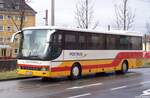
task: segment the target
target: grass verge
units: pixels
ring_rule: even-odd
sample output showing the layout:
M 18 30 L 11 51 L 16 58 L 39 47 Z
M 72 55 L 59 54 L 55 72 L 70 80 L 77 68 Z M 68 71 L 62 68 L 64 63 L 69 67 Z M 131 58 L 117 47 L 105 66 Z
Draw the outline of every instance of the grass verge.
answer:
M 10 71 L 6 72 L 0 72 L 0 80 L 14 79 L 23 78 L 27 77 L 28 76 L 19 75 L 15 72 L 17 71 Z
M 144 64 L 145 65 L 141 67 L 145 68 L 150 68 L 150 64 Z
M 145 59 L 144 61 L 144 65 L 142 67 L 146 68 L 150 68 L 150 59 Z

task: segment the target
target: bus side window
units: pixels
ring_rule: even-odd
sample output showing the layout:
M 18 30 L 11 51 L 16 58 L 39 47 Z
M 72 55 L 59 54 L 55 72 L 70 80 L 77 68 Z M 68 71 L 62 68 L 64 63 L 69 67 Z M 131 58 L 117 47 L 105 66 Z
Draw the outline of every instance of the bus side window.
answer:
M 103 34 L 98 35 L 100 34 L 92 34 L 91 39 L 91 43 L 92 47 L 91 45 L 92 49 L 97 50 L 101 50 L 105 49 L 105 35 Z
M 94 34 L 92 34 L 91 39 L 91 48 L 95 50 L 96 50 L 100 47 L 99 44 L 99 36 L 98 36 Z
M 61 33 L 58 33 L 54 34 L 52 39 L 53 45 L 61 47 L 62 43 L 62 34 Z
M 70 50 L 77 49 L 77 44 L 76 46 L 77 43 L 76 38 L 76 34 L 74 33 L 65 33 L 65 49 Z
M 132 48 L 130 49 L 135 50 L 141 50 L 142 48 L 141 42 L 143 42 L 140 40 L 143 40 L 139 37 L 131 37 Z
M 118 43 L 117 39 L 118 37 L 114 35 L 107 35 L 106 41 L 107 45 L 106 43 L 107 50 L 117 50 L 117 41 Z
M 128 43 L 127 37 L 125 36 L 120 36 L 120 45 L 119 49 L 123 50 L 127 47 Z
M 78 49 L 83 50 L 87 49 L 86 48 L 86 37 L 85 33 L 81 34 L 80 32 L 78 35 Z
M 92 48 L 92 47 L 91 34 L 89 33 L 87 33 L 86 38 L 86 40 L 87 50 L 91 50 Z
M 61 53 L 62 49 L 62 34 L 60 33 L 54 33 L 52 36 L 52 43 L 49 44 L 51 45 L 50 50 L 51 51 L 50 54 L 52 59 L 54 59 L 58 57 Z
M 118 49 L 125 50 L 132 50 L 132 44 L 131 37 L 127 36 L 120 36 L 120 42 L 119 40 L 120 44 L 120 48 Z

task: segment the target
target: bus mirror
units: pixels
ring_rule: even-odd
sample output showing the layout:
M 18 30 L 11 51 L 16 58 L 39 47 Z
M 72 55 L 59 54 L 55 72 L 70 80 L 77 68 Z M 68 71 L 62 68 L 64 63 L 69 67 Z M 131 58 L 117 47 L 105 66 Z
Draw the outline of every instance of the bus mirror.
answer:
M 15 39 L 16 35 L 19 35 L 17 34 L 21 33 L 21 31 L 17 31 L 19 32 L 14 33 L 11 38 L 11 42 L 13 43 Z

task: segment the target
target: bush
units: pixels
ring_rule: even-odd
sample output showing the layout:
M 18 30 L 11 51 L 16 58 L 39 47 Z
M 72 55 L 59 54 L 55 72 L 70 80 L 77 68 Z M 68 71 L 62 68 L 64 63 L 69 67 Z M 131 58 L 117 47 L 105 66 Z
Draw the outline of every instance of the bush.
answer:
M 11 71 L 15 70 L 17 68 L 16 64 L 18 62 L 15 60 L 1 60 L 0 63 L 0 72 Z

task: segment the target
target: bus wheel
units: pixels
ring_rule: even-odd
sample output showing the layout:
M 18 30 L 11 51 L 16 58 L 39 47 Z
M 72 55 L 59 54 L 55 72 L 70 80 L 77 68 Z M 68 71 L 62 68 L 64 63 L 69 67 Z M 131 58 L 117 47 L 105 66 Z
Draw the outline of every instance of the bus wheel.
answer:
M 70 77 L 68 77 L 72 80 L 76 80 L 80 78 L 81 76 L 81 68 L 78 64 L 74 64 L 71 69 Z
M 125 60 L 122 64 L 121 70 L 115 72 L 118 74 L 124 74 L 128 72 L 128 62 L 126 61 Z

